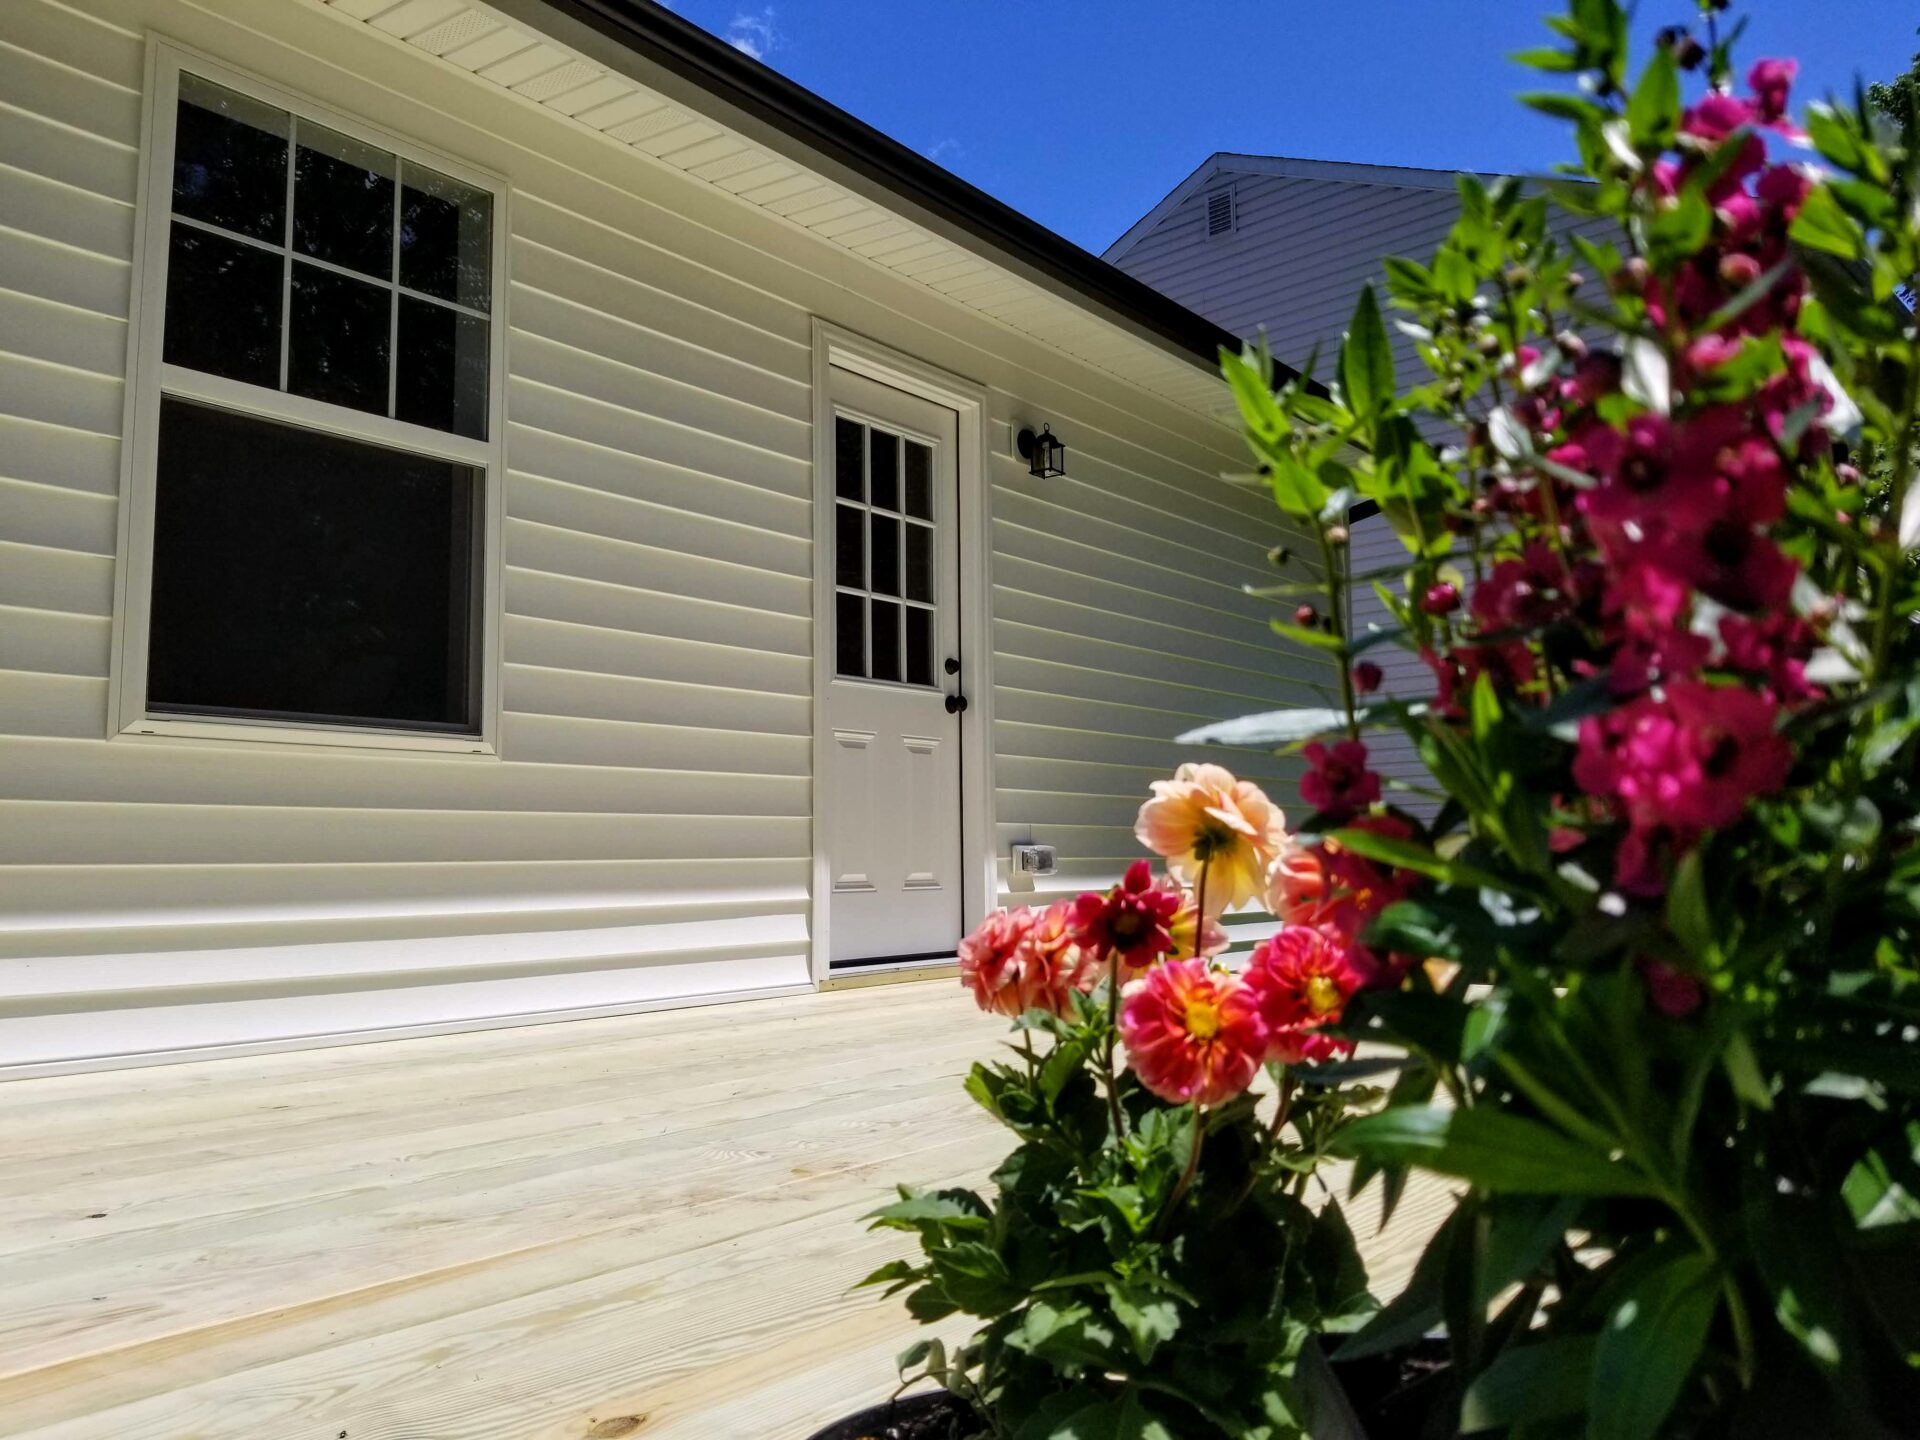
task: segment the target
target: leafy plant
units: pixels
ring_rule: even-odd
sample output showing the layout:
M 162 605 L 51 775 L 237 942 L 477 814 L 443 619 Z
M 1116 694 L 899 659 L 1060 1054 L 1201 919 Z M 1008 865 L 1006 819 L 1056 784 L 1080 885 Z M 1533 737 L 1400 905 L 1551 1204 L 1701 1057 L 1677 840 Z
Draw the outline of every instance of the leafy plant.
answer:
M 961 944 L 962 977 L 983 1008 L 1013 1020 L 1009 1058 L 974 1066 L 966 1092 L 1014 1134 L 1015 1149 L 992 1175 L 993 1192 L 902 1190 L 871 1222 L 917 1235 L 922 1258 L 885 1265 L 865 1282 L 905 1293 L 910 1314 L 929 1324 L 962 1312 L 982 1323 L 961 1347 L 923 1340 L 901 1357 L 904 1380 L 930 1376 L 972 1403 L 987 1434 L 1019 1440 L 1166 1440 L 1205 1435 L 1281 1440 L 1309 1433 L 1317 1392 L 1299 1377 L 1304 1350 L 1318 1335 L 1355 1328 L 1377 1308 L 1340 1203 L 1308 1189 L 1355 1107 L 1377 1106 L 1382 1094 L 1359 1082 L 1394 1063 L 1355 1061 L 1333 1029 L 1355 992 L 1380 978 L 1357 967 L 1349 950 L 1306 927 L 1259 945 L 1243 975 L 1210 962 L 1227 944 L 1215 916 L 1257 894 L 1290 839 L 1264 794 L 1215 765 L 1185 766 L 1143 806 L 1137 832 L 1178 878 L 1161 882 L 1142 860 L 1115 887 L 1047 908 L 997 912 Z
M 1337 711 L 1253 717 L 1186 738 L 1308 748 L 1321 811 L 1286 864 L 1302 883 L 1272 896 L 1285 923 L 1336 931 L 1403 980 L 1358 994 L 1339 1033 L 1384 1043 L 1406 1061 L 1384 1110 L 1340 1127 L 1330 1146 L 1358 1159 L 1358 1182 L 1396 1186 L 1416 1167 L 1466 1183 L 1405 1292 L 1345 1342 L 1358 1355 L 1445 1326 L 1454 1364 L 1428 1433 L 1595 1437 L 1909 1434 L 1920 1407 L 1920 772 L 1920 497 L 1913 482 L 1920 335 L 1895 290 L 1920 268 L 1917 156 L 1860 99 L 1787 116 L 1792 62 L 1760 61 L 1737 94 L 1719 0 L 1703 0 L 1705 41 L 1675 28 L 1634 78 L 1617 0 L 1576 0 L 1527 64 L 1580 85 L 1525 98 L 1570 125 L 1579 160 L 1541 196 L 1461 177 L 1461 217 L 1431 263 L 1387 262 L 1388 293 L 1432 378 L 1398 393 L 1379 299 L 1363 293 L 1326 392 L 1282 384 L 1262 350 L 1222 357 L 1255 456 L 1278 507 L 1319 536 L 1329 621 L 1296 638 L 1337 659 L 1346 677 Z M 1405 542 L 1406 564 L 1376 583 L 1402 643 L 1433 669 L 1430 701 L 1362 700 L 1372 678 L 1342 617 L 1347 509 L 1374 501 Z M 1386 726 L 1410 735 L 1445 798 L 1417 816 L 1383 807 L 1363 736 Z M 1613 240 L 1552 238 L 1549 205 L 1602 221 Z M 1803 138 L 1828 168 L 1791 163 Z

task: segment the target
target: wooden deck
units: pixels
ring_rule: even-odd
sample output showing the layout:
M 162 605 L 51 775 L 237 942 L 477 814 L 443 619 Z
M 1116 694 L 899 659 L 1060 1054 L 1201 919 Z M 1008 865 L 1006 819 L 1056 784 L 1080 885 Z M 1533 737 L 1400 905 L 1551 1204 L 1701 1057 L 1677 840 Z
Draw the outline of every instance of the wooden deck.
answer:
M 885 1391 L 912 1327 L 897 1306 L 848 1285 L 904 1248 L 900 1235 L 867 1236 L 855 1220 L 895 1182 L 979 1182 L 1005 1147 L 1003 1135 L 962 1096 L 954 1078 L 1002 1035 L 948 980 L 612 1019 L 0 1085 L 0 1435 L 49 1439 L 512 1440 L 637 1436 L 644 1440 L 788 1440 Z M 1430 1194 L 1367 1244 L 1379 1284 L 1395 1289 L 1435 1220 Z

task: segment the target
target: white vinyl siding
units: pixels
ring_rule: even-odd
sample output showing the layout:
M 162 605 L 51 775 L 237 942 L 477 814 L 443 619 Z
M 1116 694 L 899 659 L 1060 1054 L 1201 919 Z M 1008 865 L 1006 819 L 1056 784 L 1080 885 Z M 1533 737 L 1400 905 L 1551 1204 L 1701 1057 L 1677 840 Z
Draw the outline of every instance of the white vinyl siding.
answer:
M 1135 853 L 1129 826 L 1147 783 L 1183 758 L 1168 737 L 1195 723 L 1303 698 L 1259 606 L 1239 593 L 1278 536 L 1268 503 L 1218 480 L 1243 462 L 1232 432 L 863 261 L 749 204 L 325 9 L 245 0 L 12 0 L 0 10 L 0 363 L 0 1055 L 13 1066 L 774 992 L 806 984 L 811 823 L 811 317 L 816 314 L 990 388 L 992 555 L 994 645 L 997 849 L 1027 837 L 1059 846 L 1067 876 L 1110 880 Z M 504 179 L 511 186 L 499 758 L 106 738 L 129 287 L 147 30 Z M 1011 456 L 1011 429 L 1038 419 L 1068 441 L 1069 476 L 1034 482 Z

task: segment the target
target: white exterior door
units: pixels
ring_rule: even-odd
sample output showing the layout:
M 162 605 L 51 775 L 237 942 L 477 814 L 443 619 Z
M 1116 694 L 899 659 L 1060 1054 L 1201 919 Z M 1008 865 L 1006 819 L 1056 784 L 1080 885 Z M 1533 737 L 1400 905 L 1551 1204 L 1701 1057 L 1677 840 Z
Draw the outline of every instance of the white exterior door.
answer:
M 957 417 L 953 411 L 834 366 L 829 372 L 833 418 L 831 496 L 823 483 L 820 504 L 832 503 L 834 603 L 820 640 L 833 664 L 827 706 L 831 762 L 820 782 L 832 787 L 826 843 L 830 884 L 830 959 L 835 965 L 950 957 L 961 937 L 963 911 L 959 665 L 960 573 Z

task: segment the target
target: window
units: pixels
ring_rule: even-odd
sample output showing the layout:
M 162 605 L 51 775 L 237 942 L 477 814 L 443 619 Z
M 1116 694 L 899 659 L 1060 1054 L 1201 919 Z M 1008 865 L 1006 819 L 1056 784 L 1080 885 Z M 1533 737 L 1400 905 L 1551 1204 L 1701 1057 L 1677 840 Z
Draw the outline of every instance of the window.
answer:
M 134 500 L 120 687 L 123 730 L 486 750 L 493 691 L 487 635 L 497 511 L 499 186 L 190 58 L 163 49 L 147 212 L 131 487 Z

